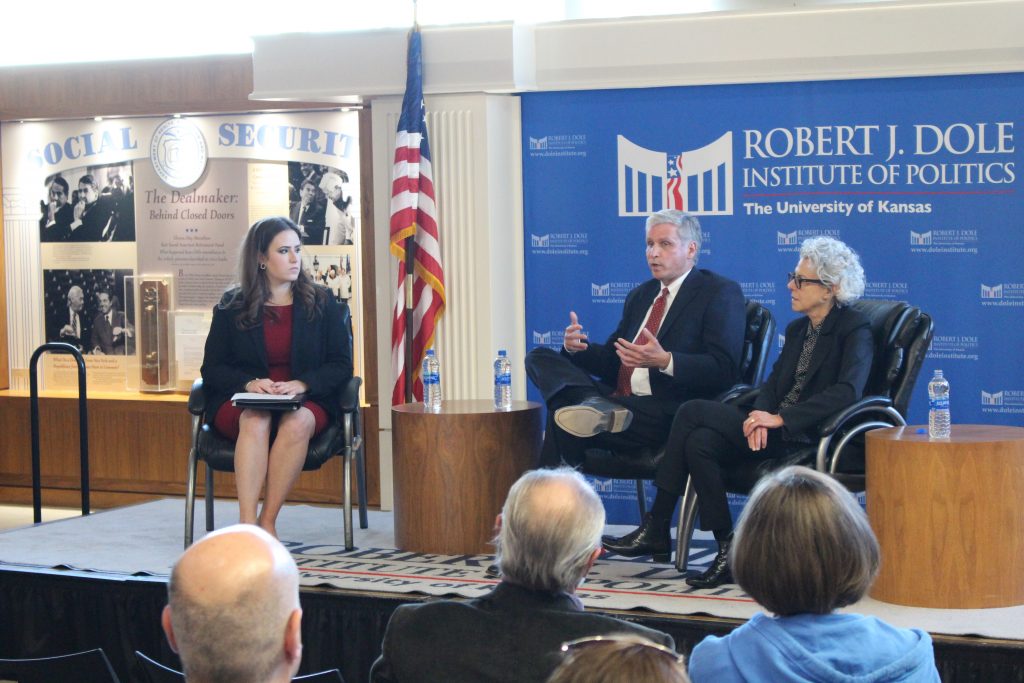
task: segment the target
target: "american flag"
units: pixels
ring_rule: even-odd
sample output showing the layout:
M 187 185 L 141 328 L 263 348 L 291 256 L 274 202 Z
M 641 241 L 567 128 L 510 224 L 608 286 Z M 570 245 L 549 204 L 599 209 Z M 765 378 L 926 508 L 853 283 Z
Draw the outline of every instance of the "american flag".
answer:
M 407 82 L 397 134 L 393 175 L 390 228 L 390 250 L 400 262 L 392 325 L 392 366 L 396 375 L 391 404 L 396 405 L 406 402 L 407 370 L 405 366 L 406 325 L 412 324 L 413 347 L 411 358 L 412 399 L 422 400 L 422 384 L 420 368 L 427 349 L 433 345 L 436 326 L 445 308 L 445 291 L 429 147 L 425 122 L 425 108 L 422 91 L 421 34 L 414 28 L 409 37 L 407 60 Z M 406 240 L 411 237 L 414 244 L 414 276 L 406 280 Z M 407 287 L 411 288 L 411 321 L 406 318 Z
M 666 178 L 667 176 L 665 207 L 673 209 L 686 210 L 684 195 L 685 189 L 682 185 L 683 174 L 682 161 L 682 154 L 672 157 L 667 158 L 667 165 Z

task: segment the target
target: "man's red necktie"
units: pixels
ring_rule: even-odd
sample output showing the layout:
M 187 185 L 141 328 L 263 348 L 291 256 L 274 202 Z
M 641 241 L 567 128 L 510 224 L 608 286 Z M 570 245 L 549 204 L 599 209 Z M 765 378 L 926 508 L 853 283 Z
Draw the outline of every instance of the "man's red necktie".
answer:
M 656 336 L 665 312 L 667 299 L 669 292 L 668 288 L 663 288 L 661 294 L 654 302 L 644 328 L 649 331 L 651 335 Z M 634 369 L 620 364 L 616 389 L 613 395 L 618 396 L 632 396 L 631 383 L 631 377 Z M 633 342 L 639 345 L 646 344 L 647 340 L 641 332 Z

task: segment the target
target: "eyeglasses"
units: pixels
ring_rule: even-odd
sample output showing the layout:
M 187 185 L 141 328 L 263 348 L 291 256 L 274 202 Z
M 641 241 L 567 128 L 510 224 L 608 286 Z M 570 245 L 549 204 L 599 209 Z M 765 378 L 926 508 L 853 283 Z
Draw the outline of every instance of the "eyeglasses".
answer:
M 793 272 L 789 272 L 787 275 L 787 283 L 795 281 L 797 289 L 802 289 L 804 284 L 817 284 L 826 287 L 831 287 L 831 285 L 820 279 L 803 277 Z
M 686 661 L 684 656 L 665 646 L 655 643 L 627 637 L 605 636 L 598 635 L 581 638 L 566 642 L 561 645 L 561 652 L 566 653 L 604 642 L 611 643 L 620 643 L 647 648 L 665 655 L 675 663 L 682 665 Z

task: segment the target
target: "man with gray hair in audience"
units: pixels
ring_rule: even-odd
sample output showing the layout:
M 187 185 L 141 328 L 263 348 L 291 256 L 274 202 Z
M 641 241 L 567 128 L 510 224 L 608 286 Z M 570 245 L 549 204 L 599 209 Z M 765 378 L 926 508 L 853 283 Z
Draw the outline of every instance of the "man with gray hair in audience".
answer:
M 512 487 L 497 521 L 497 554 L 502 580 L 488 595 L 467 601 L 443 600 L 401 606 L 391 615 L 382 646 L 382 653 L 370 672 L 372 683 L 475 681 L 543 682 L 561 662 L 561 643 L 587 636 L 617 633 L 637 634 L 671 648 L 675 645 L 668 635 L 604 615 L 586 613 L 575 592 L 600 554 L 600 537 L 605 521 L 604 509 L 595 491 L 577 471 L 563 468 L 526 472 Z
M 169 603 L 163 610 L 162 624 L 170 645 L 180 655 L 187 683 L 283 683 L 291 680 L 297 671 L 301 660 L 301 611 L 299 602 L 297 566 L 288 551 L 270 534 L 253 525 L 234 525 L 211 533 L 185 551 L 174 567 L 169 584 Z

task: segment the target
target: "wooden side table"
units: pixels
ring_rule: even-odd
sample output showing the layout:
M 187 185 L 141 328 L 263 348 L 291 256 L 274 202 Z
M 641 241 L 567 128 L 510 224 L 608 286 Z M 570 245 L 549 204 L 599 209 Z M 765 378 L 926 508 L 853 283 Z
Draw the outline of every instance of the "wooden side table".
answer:
M 989 608 L 1024 604 L 1024 449 L 1024 428 L 986 425 L 953 425 L 949 440 L 931 440 L 915 426 L 880 429 L 866 433 L 867 483 L 867 514 L 881 546 L 883 564 L 870 596 L 886 602 L 929 608 Z
M 496 411 L 491 401 L 479 400 L 444 401 L 440 413 L 425 412 L 421 402 L 392 407 L 395 541 L 400 550 L 444 554 L 491 554 L 495 520 L 511 486 L 525 472 L 538 466 L 541 445 L 541 404 L 515 400 L 510 411 Z

